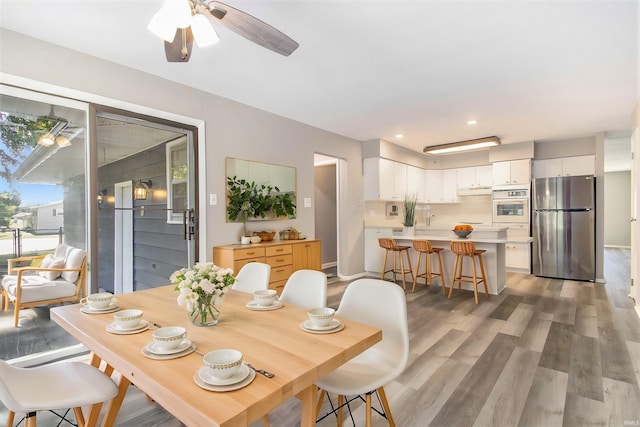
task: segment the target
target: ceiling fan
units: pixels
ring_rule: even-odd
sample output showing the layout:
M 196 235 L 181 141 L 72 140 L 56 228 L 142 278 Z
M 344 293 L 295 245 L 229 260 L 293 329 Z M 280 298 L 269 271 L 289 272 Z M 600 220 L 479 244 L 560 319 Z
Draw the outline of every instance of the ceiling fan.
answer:
M 218 22 L 246 39 L 281 55 L 288 56 L 299 47 L 298 43 L 277 29 L 247 13 L 217 1 L 187 0 L 166 0 L 164 5 L 153 17 L 148 26 L 149 30 L 166 41 L 164 43 L 166 58 L 169 62 L 187 62 L 191 55 L 194 39 L 199 48 L 214 43 L 219 39 L 209 20 Z

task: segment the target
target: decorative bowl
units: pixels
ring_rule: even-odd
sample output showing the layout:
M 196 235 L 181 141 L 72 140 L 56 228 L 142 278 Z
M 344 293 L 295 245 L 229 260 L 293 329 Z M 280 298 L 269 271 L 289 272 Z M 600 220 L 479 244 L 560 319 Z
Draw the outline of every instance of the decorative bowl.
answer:
M 272 241 L 275 235 L 275 231 L 268 232 L 264 231 L 260 232 L 256 232 L 255 234 L 259 236 L 262 242 L 263 241 Z
M 233 349 L 222 349 L 209 352 L 204 355 L 203 360 L 204 365 L 208 368 L 209 373 L 213 376 L 221 379 L 228 378 L 235 374 L 242 364 L 243 356 L 240 351 Z
M 460 238 L 466 238 L 472 231 L 473 230 L 451 230 Z
M 163 327 L 156 330 L 152 332 L 152 337 L 155 344 L 158 348 L 165 350 L 176 348 L 183 340 L 186 336 L 186 329 L 182 327 L 176 326 L 169 327 Z
M 309 310 L 308 313 L 309 318 L 313 324 L 320 327 L 329 325 L 333 319 L 335 314 L 335 310 L 333 308 L 326 307 L 322 308 L 317 308 Z

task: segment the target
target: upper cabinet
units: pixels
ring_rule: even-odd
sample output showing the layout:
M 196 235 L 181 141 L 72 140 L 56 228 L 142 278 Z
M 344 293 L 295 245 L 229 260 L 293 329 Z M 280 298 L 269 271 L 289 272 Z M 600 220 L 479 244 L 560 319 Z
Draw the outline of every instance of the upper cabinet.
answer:
M 485 187 L 489 188 L 492 184 L 492 165 L 483 165 L 485 166 L 480 166 L 461 168 L 457 168 L 457 188 L 462 189 L 484 188 Z
M 578 156 L 539 160 L 533 161 L 533 178 L 539 178 L 565 176 L 595 175 L 595 155 L 586 155 L 582 156 Z
M 530 185 L 530 159 L 520 159 L 522 160 L 517 160 L 497 162 L 493 163 L 492 174 L 492 182 L 494 186 L 505 185 L 513 185 L 515 184 Z
M 447 169 L 445 170 L 425 170 L 426 179 L 425 188 L 426 203 L 458 203 L 457 188 L 457 169 Z
M 389 200 L 393 201 L 404 200 L 407 190 L 407 165 L 382 158 L 366 158 L 364 161 L 364 194 L 365 200 Z
M 406 192 L 409 197 L 415 194 L 417 198 L 417 202 L 422 203 L 426 202 L 426 193 L 425 188 L 426 174 L 426 170 L 424 169 L 408 165 L 407 164 L 406 171 Z

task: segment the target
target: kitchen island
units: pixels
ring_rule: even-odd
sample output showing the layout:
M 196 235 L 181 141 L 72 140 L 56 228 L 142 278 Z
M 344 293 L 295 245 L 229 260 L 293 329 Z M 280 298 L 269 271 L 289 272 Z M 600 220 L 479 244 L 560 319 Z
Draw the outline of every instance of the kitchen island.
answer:
M 417 227 L 412 235 L 408 235 L 402 227 L 374 226 L 365 226 L 365 269 L 368 275 L 379 277 L 383 260 L 384 250 L 379 247 L 378 238 L 385 237 L 393 238 L 401 245 L 411 246 L 413 240 L 429 240 L 434 247 L 440 247 L 446 249 L 441 252 L 445 280 L 448 289 L 452 279 L 455 256 L 449 249 L 450 241 L 460 239 L 451 231 L 453 227 L 447 226 Z M 527 243 L 521 239 L 516 242 L 507 239 L 507 228 L 485 226 L 475 227 L 474 231 L 464 240 L 474 242 L 476 248 L 485 250 L 483 257 L 489 293 L 496 296 L 504 290 L 506 283 L 505 254 L 505 245 L 509 243 Z M 417 257 L 417 252 L 411 249 L 410 254 L 412 268 L 415 270 Z M 465 261 L 462 274 L 471 275 L 471 262 Z M 462 283 L 462 289 L 473 290 L 473 284 Z M 423 280 L 419 280 L 419 284 L 424 284 Z M 421 266 L 426 265 L 422 260 Z M 438 283 L 439 277 L 434 281 Z M 483 292 L 481 285 L 479 291 Z

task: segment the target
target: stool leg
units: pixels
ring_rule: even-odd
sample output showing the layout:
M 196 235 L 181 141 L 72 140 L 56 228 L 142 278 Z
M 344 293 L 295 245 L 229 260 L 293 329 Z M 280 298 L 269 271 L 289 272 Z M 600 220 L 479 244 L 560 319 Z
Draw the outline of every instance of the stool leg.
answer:
M 408 272 L 413 281 L 413 272 L 411 264 L 410 257 L 409 249 L 406 249 L 406 256 L 408 268 Z M 403 270 L 403 277 L 407 274 Z M 406 290 L 406 287 L 405 288 Z
M 413 280 L 412 293 L 415 292 L 415 289 L 419 274 L 420 268 L 420 260 L 422 253 L 419 251 L 417 251 L 417 265 L 414 276 Z
M 460 256 L 456 254 L 456 257 L 454 261 L 454 265 L 452 273 L 451 285 L 449 291 L 448 298 L 451 298 L 454 285 L 455 285 L 455 281 L 457 270 L 459 259 Z
M 383 258 L 383 266 L 381 274 L 381 280 L 384 280 L 384 277 L 386 273 L 386 267 L 388 255 L 388 250 L 385 250 Z
M 446 295 L 446 284 L 444 278 L 445 276 L 443 270 L 440 252 L 436 252 L 437 257 L 438 261 L 439 271 L 441 284 L 443 295 Z
M 401 272 L 403 288 L 404 289 L 406 290 L 406 283 L 405 274 L 404 261 L 403 252 L 405 251 L 400 251 L 398 255 L 399 255 Z
M 489 297 L 488 288 L 487 284 L 485 271 L 483 261 L 481 253 L 480 255 L 478 255 L 483 281 L 485 292 L 486 298 L 488 299 Z
M 431 259 L 431 253 L 427 251 L 426 256 L 427 260 L 426 267 L 426 283 L 428 286 L 432 286 L 433 284 L 432 266 Z
M 479 303 L 478 299 L 477 280 L 475 257 L 476 256 L 472 255 L 471 254 L 472 266 L 473 281 L 474 293 L 475 303 L 477 304 Z

